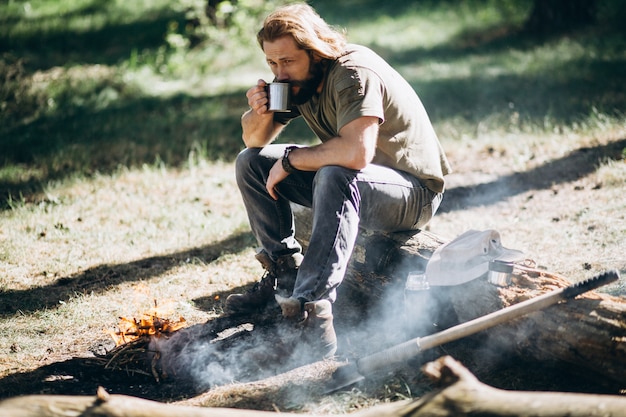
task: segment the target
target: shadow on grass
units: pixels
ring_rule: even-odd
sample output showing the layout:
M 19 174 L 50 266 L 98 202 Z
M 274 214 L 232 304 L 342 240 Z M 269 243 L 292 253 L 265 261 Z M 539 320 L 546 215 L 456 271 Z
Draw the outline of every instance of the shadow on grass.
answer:
M 446 195 L 439 209 L 440 213 L 451 212 L 457 210 L 462 210 L 478 206 L 487 206 L 528 191 L 547 189 L 557 184 L 575 181 L 588 175 L 595 171 L 600 163 L 606 159 L 623 160 L 623 152 L 626 147 L 626 138 L 602 146 L 578 149 L 560 159 L 549 162 L 529 171 L 515 173 L 500 177 L 496 180 L 491 182 L 468 187 L 457 187 L 446 190 Z
M 127 282 L 147 280 L 160 275 L 191 258 L 197 258 L 209 263 L 224 255 L 237 253 L 254 245 L 256 241 L 251 232 L 240 232 L 218 242 L 204 247 L 151 257 L 123 264 L 102 265 L 91 268 L 77 275 L 59 278 L 56 282 L 50 285 L 23 290 L 0 291 L 0 317 L 9 317 L 14 314 L 29 313 L 58 307 L 60 301 L 68 301 L 77 294 L 88 293 L 101 294 L 107 292 L 111 287 Z
M 353 22 L 360 22 L 387 17 L 393 18 L 401 16 L 416 6 L 417 1 L 395 0 L 389 0 L 382 2 L 379 0 L 343 0 L 340 2 L 333 0 L 313 0 L 309 2 L 314 9 L 326 20 L 333 25 L 346 26 Z M 429 3 L 421 0 L 418 5 L 428 8 L 436 5 L 436 2 Z
M 164 402 L 169 402 L 189 398 L 197 394 L 192 387 L 177 381 L 158 383 L 154 377 L 137 373 L 105 369 L 103 364 L 94 358 L 88 358 L 73 358 L 39 367 L 31 371 L 10 374 L 0 379 L 0 400 L 25 395 L 75 395 L 80 396 L 87 395 L 95 397 L 98 387 L 103 387 L 108 393 L 126 395 Z
M 3 137 L 0 141 L 0 153 L 3 159 L 9 163 L 35 165 L 48 162 L 50 174 L 56 171 L 80 172 L 85 169 L 101 169 L 107 172 L 119 165 L 132 165 L 153 164 L 157 157 L 169 165 L 177 166 L 188 160 L 190 150 L 197 147 L 196 142 L 202 142 L 202 149 L 195 149 L 211 159 L 232 159 L 242 147 L 239 119 L 245 104 L 245 96 L 242 91 L 213 97 L 194 97 L 183 94 L 167 98 L 145 97 L 121 100 L 101 110 L 76 107 L 63 115 L 42 117 L 28 124 L 1 129 Z
M 399 53 L 380 52 L 394 66 L 426 66 L 435 63 L 443 68 L 454 66 L 473 57 L 486 62 L 483 70 L 477 65 L 470 76 L 429 81 L 425 82 L 416 77 L 406 77 L 424 102 L 431 118 L 435 124 L 446 120 L 463 120 L 475 126 L 490 120 L 497 126 L 505 127 L 520 122 L 548 129 L 552 126 L 568 126 L 585 119 L 595 110 L 608 115 L 622 117 L 626 102 L 626 72 L 622 71 L 626 64 L 625 58 L 604 59 L 602 41 L 580 39 L 581 46 L 592 52 L 583 57 L 565 61 L 559 60 L 549 66 L 516 74 L 508 71 L 504 74 L 494 73 L 489 66 L 490 57 L 497 61 L 497 55 L 512 50 L 527 50 L 544 47 L 542 41 L 514 31 L 509 33 L 505 28 L 498 39 L 480 39 L 475 43 L 466 39 L 486 34 L 464 34 L 447 44 L 431 49 L 416 49 Z M 619 45 L 617 38 L 603 40 L 607 44 Z
M 567 77 L 555 76 L 515 76 L 507 75 L 491 76 L 483 74 L 468 78 L 440 81 L 421 82 L 417 80 L 410 81 L 424 103 L 434 124 L 445 123 L 450 127 L 459 122 L 461 129 L 471 126 L 470 135 L 498 128 L 536 127 L 540 130 L 558 129 L 589 121 L 593 124 L 594 111 L 602 117 L 623 117 L 619 112 L 626 102 L 626 92 L 623 88 L 626 82 L 626 75 L 611 77 L 600 71 L 598 75 L 580 74 Z M 519 90 L 536 90 L 538 95 L 526 93 Z M 626 65 L 626 61 L 614 65 Z
M 115 65 L 124 60 L 128 59 L 133 51 L 155 50 L 163 45 L 168 26 L 172 22 L 177 22 L 179 27 L 184 27 L 185 17 L 184 12 L 175 12 L 168 8 L 147 13 L 138 20 L 127 23 L 114 23 L 112 18 L 107 15 L 105 24 L 99 28 L 96 24 L 85 30 L 73 30 L 69 22 L 76 18 L 92 18 L 98 15 L 106 16 L 110 8 L 110 1 L 96 0 L 81 9 L 58 16 L 47 16 L 25 19 L 10 17 L 0 18 L 0 25 L 5 25 L 4 33 L 11 33 L 10 37 L 6 35 L 0 44 L 0 53 L 5 52 L 17 55 L 24 59 L 25 67 L 30 71 L 44 70 L 54 67 L 81 64 L 96 64 Z M 56 20 L 56 27 L 50 28 L 49 20 Z M 30 25 L 33 30 L 22 30 Z

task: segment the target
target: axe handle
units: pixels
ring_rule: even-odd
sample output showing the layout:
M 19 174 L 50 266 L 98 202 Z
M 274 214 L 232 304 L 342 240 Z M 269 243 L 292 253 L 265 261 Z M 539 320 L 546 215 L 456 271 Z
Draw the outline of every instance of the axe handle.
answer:
M 615 270 L 611 270 L 567 287 L 547 293 L 452 327 L 437 333 L 423 337 L 419 337 L 391 347 L 387 349 L 362 358 L 357 361 L 357 367 L 362 374 L 371 373 L 391 364 L 408 360 L 416 356 L 423 351 L 474 334 L 510 320 L 518 318 L 532 312 L 540 310 L 554 304 L 615 281 L 619 279 L 619 273 Z

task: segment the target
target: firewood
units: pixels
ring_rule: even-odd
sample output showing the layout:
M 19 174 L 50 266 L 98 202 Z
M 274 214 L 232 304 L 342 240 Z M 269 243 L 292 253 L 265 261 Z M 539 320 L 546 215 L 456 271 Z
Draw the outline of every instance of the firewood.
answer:
M 482 383 L 456 360 L 446 356 L 424 366 L 424 372 L 436 382 L 444 386 L 443 388 L 407 405 L 407 409 L 416 410 L 405 414 L 414 417 L 435 415 L 440 416 L 520 416 L 555 417 L 559 416 L 584 417 L 597 415 L 612 416 L 624 415 L 626 408 L 626 398 L 621 396 L 581 394 L 554 392 L 541 392 L 509 391 L 494 388 Z
M 559 416 L 584 417 L 595 415 L 622 415 L 626 407 L 626 398 L 618 396 L 544 392 L 508 391 L 494 388 L 482 383 L 462 365 L 448 356 L 425 365 L 423 370 L 440 388 L 415 400 L 405 400 L 377 406 L 350 414 L 356 417 L 385 417 L 458 416 L 481 415 L 514 417 L 519 416 L 555 417 Z M 223 408 L 229 394 L 223 391 L 224 399 L 218 399 L 219 395 L 208 396 L 204 394 L 198 398 L 175 404 L 167 404 L 121 395 L 111 395 L 99 389 L 96 396 L 63 396 L 37 395 L 11 398 L 0 402 L 0 415 L 16 417 L 60 417 L 70 415 L 80 415 L 84 417 L 163 417 L 167 416 L 190 417 L 262 417 L 276 414 L 271 412 L 246 409 Z M 280 385 L 271 377 L 266 383 L 258 382 L 246 392 L 241 391 L 240 396 L 269 396 L 276 393 L 272 388 Z M 323 371 L 313 375 L 312 379 L 320 383 L 328 377 L 327 372 L 332 366 L 322 366 Z M 302 372 L 293 374 L 302 377 Z M 304 417 L 312 415 L 298 413 Z

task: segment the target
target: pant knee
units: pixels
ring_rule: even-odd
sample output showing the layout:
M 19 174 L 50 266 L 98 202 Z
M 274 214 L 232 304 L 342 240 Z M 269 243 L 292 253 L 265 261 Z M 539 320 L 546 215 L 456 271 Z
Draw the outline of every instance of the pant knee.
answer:
M 246 148 L 239 153 L 235 161 L 235 171 L 237 182 L 239 183 L 245 178 L 247 178 L 254 169 L 257 164 L 257 160 L 259 159 L 259 155 L 260 149 L 254 148 Z
M 358 171 L 356 171 L 338 166 L 324 166 L 316 173 L 313 185 L 313 198 L 317 205 L 329 205 L 334 206 L 338 203 L 348 201 L 353 201 L 356 205 L 360 200 L 359 191 L 354 181 Z
M 355 176 L 355 171 L 338 166 L 330 165 L 332 166 L 324 166 L 317 171 L 314 181 L 314 187 L 317 189 L 326 189 L 330 187 L 344 186 L 351 181 Z

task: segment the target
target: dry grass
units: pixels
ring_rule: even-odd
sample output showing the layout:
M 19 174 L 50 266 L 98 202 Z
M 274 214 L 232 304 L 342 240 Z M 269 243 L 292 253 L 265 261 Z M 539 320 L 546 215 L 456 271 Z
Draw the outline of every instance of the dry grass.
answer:
M 108 342 L 109 337 L 102 330 L 116 326 L 119 316 L 137 317 L 152 308 L 156 299 L 161 306 L 170 305 L 170 314 L 181 315 L 191 322 L 203 321 L 216 313 L 197 308 L 195 301 L 245 283 L 259 273 L 257 265 L 235 259 L 252 255 L 252 245 L 244 229 L 246 222 L 238 194 L 233 183 L 232 166 L 224 164 L 209 164 L 182 171 L 148 168 L 136 171 L 123 171 L 109 177 L 99 176 L 92 180 L 78 180 L 68 184 L 50 185 L 45 199 L 37 204 L 29 204 L 2 213 L 0 286 L 5 293 L 2 299 L 3 324 L 0 331 L 0 351 L 8 353 L 0 356 L 0 376 L 28 369 L 65 356 L 85 355 L 94 344 Z M 242 234 L 244 244 L 228 240 Z
M 625 144 L 626 132 L 621 126 L 598 133 L 573 133 L 536 136 L 524 134 L 501 136 L 486 135 L 450 150 L 450 156 L 457 171 L 449 177 L 448 204 L 456 209 L 439 214 L 430 224 L 431 230 L 450 239 L 468 229 L 497 229 L 501 233 L 504 245 L 522 250 L 541 265 L 576 281 L 607 269 L 625 270 L 626 264 L 626 224 L 625 217 L 626 201 L 623 197 L 626 169 L 622 153 Z M 469 187 L 473 192 L 456 201 L 451 201 L 457 187 Z

